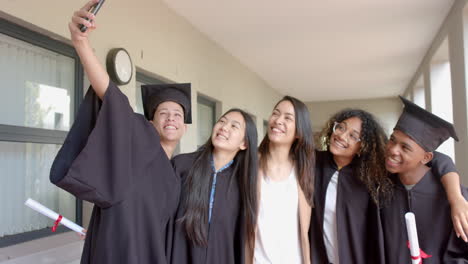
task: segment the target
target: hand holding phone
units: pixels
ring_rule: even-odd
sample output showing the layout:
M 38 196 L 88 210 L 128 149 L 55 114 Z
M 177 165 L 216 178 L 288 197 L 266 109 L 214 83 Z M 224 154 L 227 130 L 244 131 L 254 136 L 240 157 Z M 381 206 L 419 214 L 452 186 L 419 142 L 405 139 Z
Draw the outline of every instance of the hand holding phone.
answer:
M 90 10 L 88 11 L 94 15 L 97 15 L 98 12 L 101 7 L 105 1 L 106 0 L 99 0 L 99 2 L 92 6 Z M 79 27 L 81 32 L 85 32 L 88 28 L 88 27 L 82 24 L 80 24 Z M 86 18 L 84 19 L 88 20 L 90 19 Z

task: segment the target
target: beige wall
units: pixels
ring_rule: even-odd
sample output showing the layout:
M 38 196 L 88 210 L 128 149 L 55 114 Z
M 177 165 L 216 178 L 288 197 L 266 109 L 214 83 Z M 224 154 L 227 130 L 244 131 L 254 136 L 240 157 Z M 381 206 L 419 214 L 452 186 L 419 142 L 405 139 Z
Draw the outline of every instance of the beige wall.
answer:
M 98 15 L 97 24 L 98 28 L 91 36 L 91 42 L 97 56 L 104 65 L 108 50 L 117 47 L 123 47 L 130 53 L 134 66 L 163 79 L 176 82 L 192 82 L 192 103 L 196 105 L 196 97 L 199 92 L 221 102 L 221 113 L 232 107 L 239 107 L 256 116 L 259 135 L 263 135 L 263 120 L 268 118 L 275 102 L 281 98 L 280 94 L 271 88 L 258 76 L 245 67 L 241 63 L 194 28 L 182 18 L 173 13 L 165 4 L 158 0 L 139 0 L 136 6 L 133 1 L 108 0 Z M 81 8 L 85 1 L 41 0 L 43 1 L 2 1 L 0 16 L 21 25 L 65 42 L 69 43 L 68 23 L 74 10 Z M 197 143 L 197 106 L 193 106 L 193 122 L 181 142 L 180 148 L 181 152 L 189 152 L 195 150 Z M 130 83 L 120 87 L 128 97 L 131 104 L 135 105 L 135 73 Z M 84 203 L 84 222 L 87 226 L 92 207 L 89 203 Z M 53 7 L 53 13 L 46 11 Z M 85 80 L 86 89 L 89 83 Z
M 309 102 L 307 105 L 310 111 L 311 115 L 313 130 L 315 132 L 321 131 L 325 124 L 332 115 L 345 108 L 357 108 L 365 110 L 373 114 L 378 119 L 385 130 L 389 135 L 397 121 L 402 109 L 402 105 L 399 99 L 395 98 L 382 98 L 380 99 L 356 100 L 330 101 L 326 102 Z
M 222 103 L 222 112 L 232 107 L 239 107 L 256 116 L 259 133 L 262 134 L 262 120 L 267 119 L 275 102 L 281 98 L 280 94 L 271 88 L 257 75 L 245 67 L 236 59 L 191 26 L 188 22 L 171 11 L 161 0 L 139 0 L 137 5 L 132 1 L 108 0 L 104 5 L 97 17 L 97 24 L 98 28 L 91 36 L 92 45 L 99 59 L 104 63 L 107 52 L 112 48 L 123 47 L 130 53 L 134 66 L 167 80 L 178 82 L 192 82 L 192 102 L 196 104 L 196 96 L 199 91 Z M 85 1 L 72 1 L 44 0 L 42 1 L 2 1 L 2 9 L 1 16 L 20 24 L 67 42 L 69 41 L 69 34 L 67 25 L 74 10 L 81 8 Z M 188 132 L 181 142 L 181 152 L 193 151 L 196 147 L 196 136 L 197 112 L 194 106 L 193 118 L 194 124 L 189 126 Z M 135 105 L 135 76 L 132 81 L 121 88 L 129 98 L 131 104 Z M 53 8 L 53 12 L 47 12 L 48 8 Z

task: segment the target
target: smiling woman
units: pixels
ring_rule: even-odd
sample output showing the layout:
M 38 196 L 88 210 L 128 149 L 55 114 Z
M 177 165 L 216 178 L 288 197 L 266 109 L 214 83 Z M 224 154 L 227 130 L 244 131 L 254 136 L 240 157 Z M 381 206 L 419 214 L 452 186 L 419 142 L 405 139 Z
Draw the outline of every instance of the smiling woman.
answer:
M 260 163 L 258 189 L 260 199 L 258 219 L 254 248 L 248 247 L 249 251 L 246 254 L 246 263 L 310 263 L 309 248 L 309 239 L 307 234 L 309 229 L 313 192 L 314 162 L 314 147 L 312 139 L 312 131 L 309 111 L 303 102 L 291 96 L 284 96 L 275 106 L 268 122 L 267 133 L 261 143 L 259 149 Z
M 362 122 L 360 118 L 356 117 L 352 117 L 347 119 L 340 122 L 334 122 L 333 132 L 330 138 L 330 152 L 334 153 L 334 159 L 340 169 L 350 163 L 356 153 L 360 156 L 360 151 L 361 145 L 360 141 L 361 133 Z
M 311 244 L 312 263 L 340 263 L 340 259 L 348 263 L 383 263 L 385 255 L 381 250 L 377 242 L 381 233 L 380 224 L 380 209 L 388 204 L 393 194 L 393 185 L 385 168 L 385 146 L 387 139 L 382 127 L 370 113 L 359 109 L 345 109 L 334 115 L 328 122 L 322 134 L 328 150 L 317 152 L 315 191 L 315 206 L 312 218 L 310 234 Z M 451 171 L 450 166 L 441 166 L 444 161 L 440 159 L 433 162 L 433 170 L 442 175 Z
M 371 243 L 371 237 L 378 229 L 378 204 L 380 196 L 388 197 L 391 190 L 391 183 L 387 177 L 384 165 L 386 135 L 380 125 L 370 113 L 357 109 L 346 109 L 334 115 L 328 122 L 322 133 L 328 151 L 317 152 L 315 191 L 315 206 L 311 224 L 310 239 L 315 242 L 311 244 L 312 263 L 337 263 L 346 259 L 345 263 L 381 263 L 378 248 Z M 343 241 L 354 241 L 349 243 Z
M 250 115 L 239 109 L 231 109 L 220 118 L 213 127 L 211 138 L 196 152 L 177 156 L 172 160 L 176 173 L 183 181 L 180 204 L 177 214 L 174 237 L 172 257 L 172 263 L 224 263 L 228 264 L 241 263 L 244 255 L 244 241 L 253 242 L 257 208 L 257 196 L 256 192 L 257 174 L 257 134 L 255 125 Z

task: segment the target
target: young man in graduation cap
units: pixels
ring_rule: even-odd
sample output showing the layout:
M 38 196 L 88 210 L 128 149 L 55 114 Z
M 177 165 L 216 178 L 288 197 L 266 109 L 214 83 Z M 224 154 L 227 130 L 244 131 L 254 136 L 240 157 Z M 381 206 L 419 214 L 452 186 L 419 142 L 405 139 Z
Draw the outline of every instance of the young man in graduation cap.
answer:
M 407 243 L 408 240 L 404 215 L 408 212 L 413 212 L 415 216 L 421 254 L 424 263 L 468 263 L 468 244 L 455 236 L 450 215 L 450 206 L 439 178 L 443 175 L 438 175 L 425 164 L 433 160 L 434 152 L 445 140 L 451 137 L 458 141 L 453 125 L 447 122 L 407 100 L 401 97 L 405 107 L 396 125 L 387 145 L 386 169 L 393 174 L 392 179 L 395 185 L 393 200 L 387 206 L 382 209 L 382 224 L 384 236 L 384 242 L 385 258 L 387 263 L 409 263 L 411 259 Z
M 182 84 L 169 84 L 147 85 L 142 85 L 142 98 L 145 116 L 153 125 L 161 138 L 160 142 L 168 157 L 171 158 L 177 145 L 182 137 L 185 133 L 187 128 L 186 124 L 191 124 L 191 87 L 189 83 L 184 83 Z
M 111 80 L 94 53 L 88 39 L 88 33 L 94 29 L 94 16 L 87 11 L 97 1 L 91 0 L 80 10 L 75 12 L 69 25 L 72 42 L 79 56 L 91 84 L 71 129 L 51 168 L 50 181 L 78 198 L 94 204 L 80 263 L 152 263 L 169 263 L 171 254 L 174 220 L 179 201 L 180 191 L 180 180 L 175 174 L 170 160 L 174 150 L 186 129 L 186 124 L 191 122 L 191 107 L 190 84 L 150 85 L 141 87 L 145 112 L 145 117 L 134 113 L 126 97 Z M 80 23 L 85 25 L 90 29 L 83 33 L 79 29 Z

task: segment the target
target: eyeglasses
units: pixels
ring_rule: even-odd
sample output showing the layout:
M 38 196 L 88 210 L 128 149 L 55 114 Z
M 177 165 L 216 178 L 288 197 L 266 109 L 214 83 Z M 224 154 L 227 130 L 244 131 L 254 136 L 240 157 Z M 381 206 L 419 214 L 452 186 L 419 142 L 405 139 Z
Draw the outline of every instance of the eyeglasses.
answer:
M 338 135 L 342 135 L 347 131 L 347 127 L 346 124 L 337 122 L 334 122 L 333 131 L 334 134 Z M 350 131 L 348 134 L 347 138 L 352 142 L 355 143 L 357 143 L 361 141 L 360 136 L 358 133 L 354 131 Z

